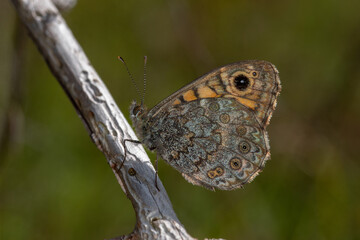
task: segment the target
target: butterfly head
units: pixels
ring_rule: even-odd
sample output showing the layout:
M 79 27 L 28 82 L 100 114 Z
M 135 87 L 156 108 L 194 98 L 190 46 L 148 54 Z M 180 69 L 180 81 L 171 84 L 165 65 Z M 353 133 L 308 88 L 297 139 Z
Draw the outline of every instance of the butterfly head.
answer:
M 136 133 L 137 133 L 139 138 L 142 139 L 143 134 L 143 130 L 145 125 L 147 121 L 147 115 L 148 111 L 146 107 L 142 104 L 140 104 L 135 101 L 131 104 L 130 109 L 130 117 L 135 128 Z

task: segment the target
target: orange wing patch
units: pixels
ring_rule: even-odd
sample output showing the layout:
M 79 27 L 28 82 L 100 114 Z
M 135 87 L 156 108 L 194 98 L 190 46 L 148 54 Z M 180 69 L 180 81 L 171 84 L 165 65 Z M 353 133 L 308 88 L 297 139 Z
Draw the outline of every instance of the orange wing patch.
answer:
M 210 88 L 204 85 L 205 86 L 200 86 L 197 90 L 199 97 L 200 98 L 214 98 L 222 96 L 220 95 L 215 92 Z
M 181 103 L 182 102 L 178 99 L 175 99 L 175 100 L 172 105 L 177 105 Z
M 239 102 L 243 105 L 253 110 L 255 110 L 255 108 L 256 108 L 258 104 L 254 101 L 240 97 L 231 96 L 229 97 L 233 97 Z
M 183 94 L 183 96 L 184 100 L 188 102 L 192 101 L 197 100 L 197 96 L 196 98 L 195 94 L 193 90 L 189 90 Z

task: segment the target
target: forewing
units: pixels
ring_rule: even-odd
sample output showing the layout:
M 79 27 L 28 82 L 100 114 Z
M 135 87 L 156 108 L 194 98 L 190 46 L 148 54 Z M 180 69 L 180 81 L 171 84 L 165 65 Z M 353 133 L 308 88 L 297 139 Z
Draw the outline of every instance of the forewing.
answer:
M 149 116 L 154 117 L 163 112 L 168 110 L 171 106 L 181 105 L 189 102 L 207 98 L 231 98 L 235 99 L 254 114 L 257 120 L 263 127 L 267 126 L 277 103 L 277 98 L 281 89 L 280 81 L 278 71 L 274 65 L 265 61 L 252 60 L 250 61 L 244 61 L 231 64 L 225 66 L 208 73 L 191 83 L 182 88 L 158 104 L 149 112 Z M 250 83 L 244 88 L 239 88 L 237 81 L 240 77 L 245 77 Z

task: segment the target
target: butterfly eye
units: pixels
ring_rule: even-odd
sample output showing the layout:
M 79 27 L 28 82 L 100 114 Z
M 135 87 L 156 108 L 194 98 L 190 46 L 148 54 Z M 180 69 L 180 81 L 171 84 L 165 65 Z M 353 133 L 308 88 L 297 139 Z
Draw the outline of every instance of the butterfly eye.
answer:
M 238 75 L 240 76 L 235 77 L 234 82 L 235 87 L 239 90 L 242 91 L 249 87 L 250 82 L 248 78 L 247 77 L 243 75 Z
M 142 110 L 141 106 L 137 105 L 139 106 L 135 106 L 132 113 L 133 113 L 134 117 L 135 116 L 140 113 L 142 112 Z

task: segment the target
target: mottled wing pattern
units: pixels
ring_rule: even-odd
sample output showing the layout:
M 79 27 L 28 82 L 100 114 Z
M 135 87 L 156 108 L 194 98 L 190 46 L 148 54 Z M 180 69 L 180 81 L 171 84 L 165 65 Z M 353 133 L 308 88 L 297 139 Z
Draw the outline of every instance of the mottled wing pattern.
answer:
M 149 149 L 154 150 L 167 162 L 181 173 L 191 183 L 203 186 L 212 189 L 216 188 L 228 190 L 240 187 L 254 178 L 264 166 L 265 161 L 269 159 L 270 151 L 266 128 L 276 105 L 276 99 L 280 91 L 280 82 L 276 68 L 270 63 L 263 61 L 245 61 L 225 66 L 215 70 L 194 81 L 164 100 L 148 112 L 143 106 L 134 104 L 131 109 L 132 117 L 137 133 L 143 142 Z
M 276 106 L 276 100 L 281 90 L 279 75 L 276 67 L 272 64 L 265 61 L 251 60 L 249 61 L 244 61 L 224 66 L 209 73 L 192 82 L 162 101 L 149 111 L 149 116 L 154 117 L 162 111 L 167 111 L 168 106 L 182 104 L 199 99 L 210 98 L 234 98 L 239 102 L 253 111 L 259 122 L 265 126 L 268 125 L 269 121 Z M 248 79 L 249 83 L 248 87 L 240 90 L 237 87 L 237 80 L 243 77 Z
M 157 140 L 157 153 L 176 169 L 181 172 L 186 179 L 192 183 L 212 189 L 214 187 L 225 190 L 237 188 L 251 180 L 262 168 L 269 155 L 269 148 L 265 131 L 263 131 L 255 119 L 253 113 L 234 99 L 220 98 L 212 98 L 193 101 L 186 104 L 171 107 L 168 114 L 163 114 L 153 129 L 157 129 L 161 128 L 172 129 L 169 131 L 156 131 L 153 133 Z

